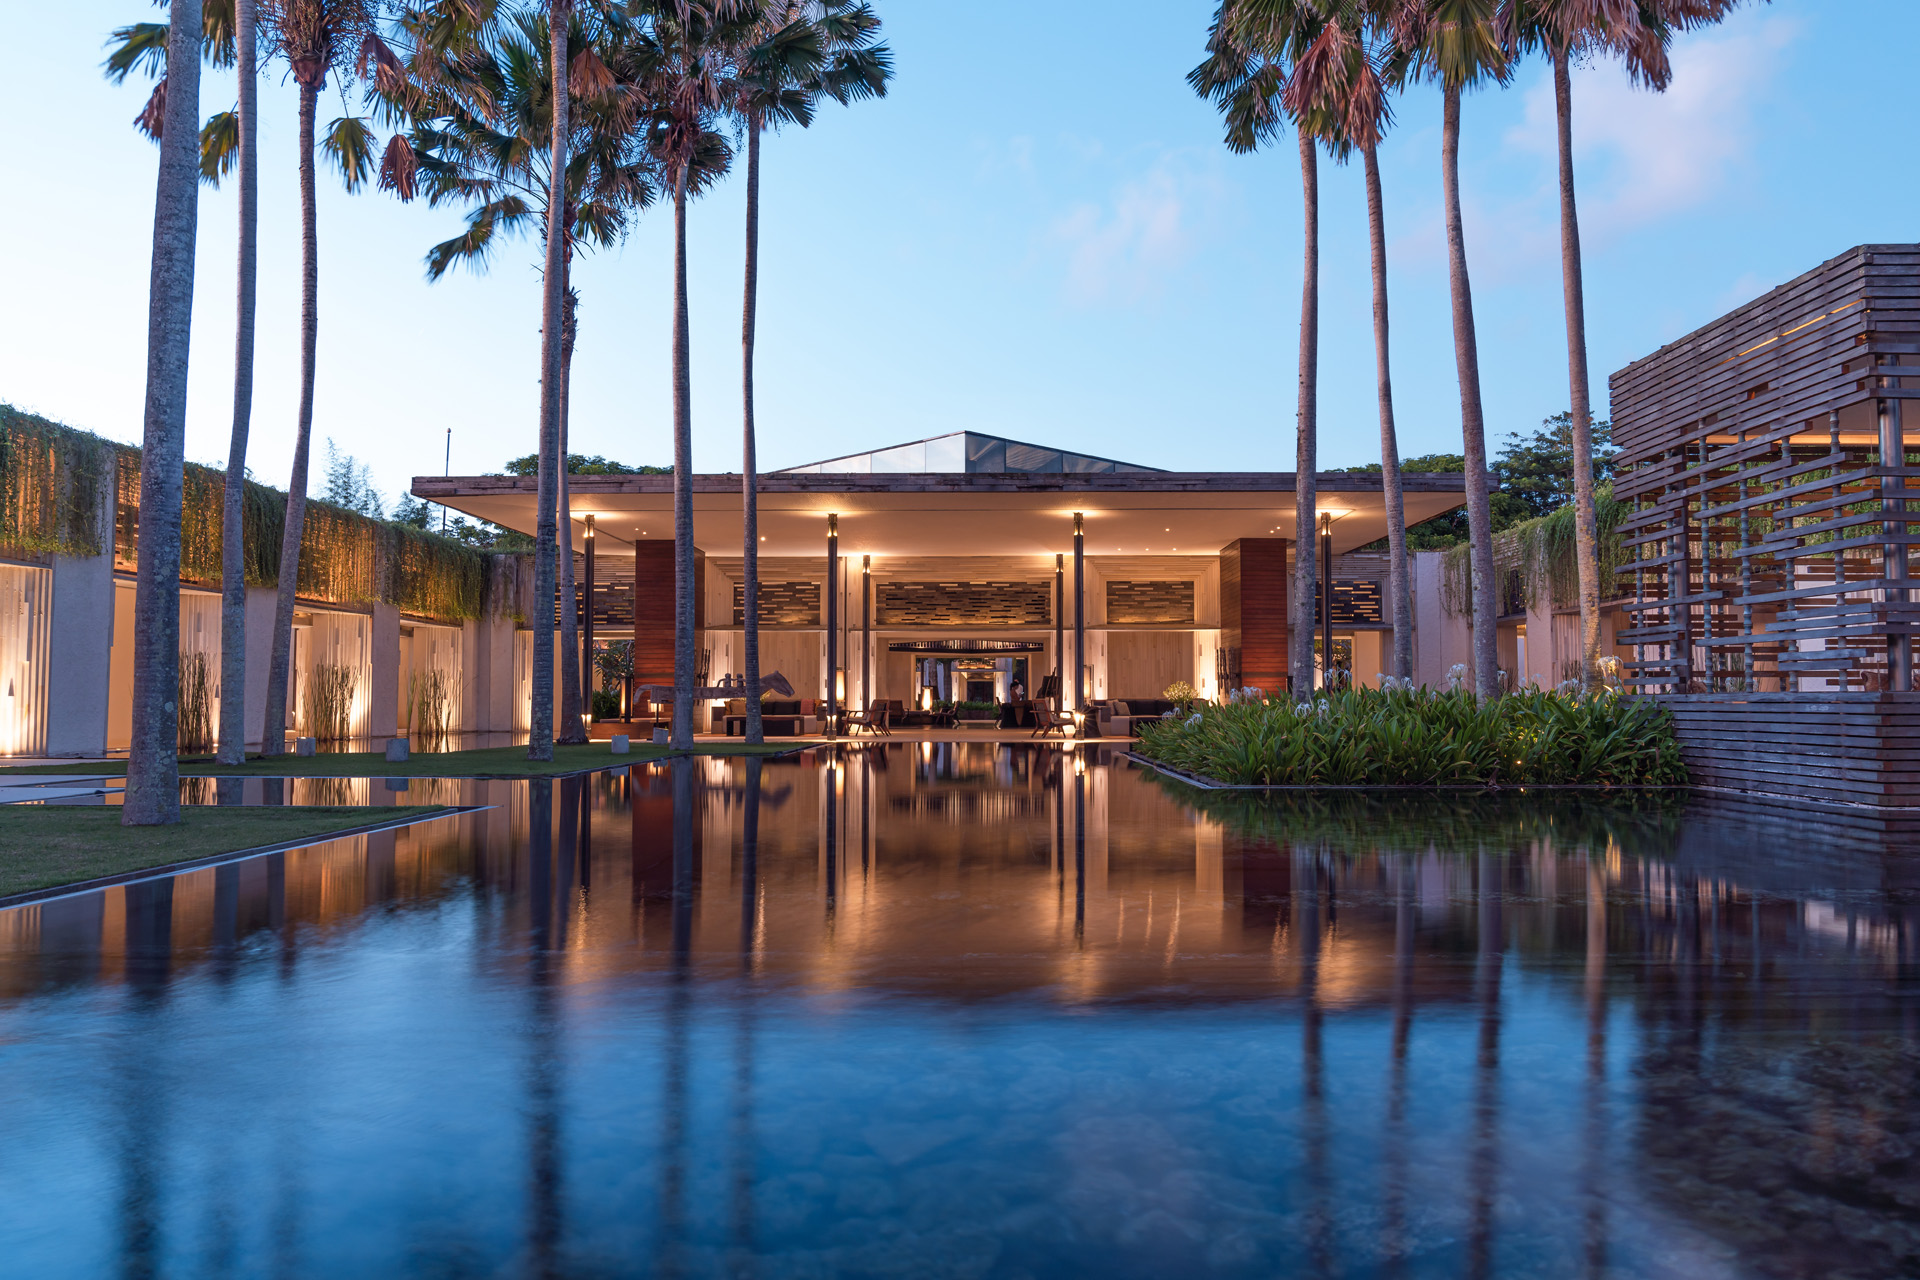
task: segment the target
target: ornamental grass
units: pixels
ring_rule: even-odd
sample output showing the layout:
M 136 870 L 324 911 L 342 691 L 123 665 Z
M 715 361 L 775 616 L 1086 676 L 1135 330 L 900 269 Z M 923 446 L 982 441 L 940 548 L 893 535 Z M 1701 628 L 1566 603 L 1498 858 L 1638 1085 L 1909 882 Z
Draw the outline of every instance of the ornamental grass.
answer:
M 1683 785 L 1687 780 L 1670 714 L 1650 701 L 1603 693 L 1587 696 L 1524 690 L 1482 703 L 1467 692 L 1423 689 L 1338 690 L 1319 693 L 1311 702 L 1247 699 L 1148 724 L 1142 728 L 1139 754 L 1173 768 L 1227 784 L 1300 786 Z

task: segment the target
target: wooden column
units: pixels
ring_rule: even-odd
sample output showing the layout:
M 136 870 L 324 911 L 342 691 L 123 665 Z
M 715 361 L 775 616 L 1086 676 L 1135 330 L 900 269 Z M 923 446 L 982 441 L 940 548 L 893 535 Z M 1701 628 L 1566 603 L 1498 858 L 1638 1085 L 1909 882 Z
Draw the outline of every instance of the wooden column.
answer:
M 1287 540 L 1277 538 L 1241 538 L 1221 551 L 1221 647 L 1239 653 L 1237 685 L 1258 688 L 1275 697 L 1288 689 L 1288 579 L 1286 559 Z
M 674 670 L 674 587 L 673 542 L 665 539 L 641 539 L 634 543 L 635 563 L 633 583 L 633 684 L 672 685 Z

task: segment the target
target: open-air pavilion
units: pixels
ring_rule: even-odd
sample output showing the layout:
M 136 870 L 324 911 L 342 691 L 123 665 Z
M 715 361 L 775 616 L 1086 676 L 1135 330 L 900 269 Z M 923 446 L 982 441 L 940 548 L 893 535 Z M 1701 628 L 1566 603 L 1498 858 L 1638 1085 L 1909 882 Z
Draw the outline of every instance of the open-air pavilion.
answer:
M 849 708 L 884 699 L 912 708 L 938 700 L 1006 701 L 1016 683 L 1031 697 L 1064 668 L 1067 704 L 1158 698 L 1174 681 L 1186 681 L 1204 698 L 1237 686 L 1286 687 L 1289 577 L 1297 488 L 1293 473 L 1164 471 L 967 432 L 763 474 L 759 486 L 761 669 L 784 672 L 802 698 L 826 700 L 829 670 L 841 672 L 833 694 Z M 596 641 L 633 639 L 636 683 L 670 683 L 673 672 L 672 475 L 580 475 L 569 477 L 574 546 Z M 1380 475 L 1326 472 L 1316 478 L 1325 537 L 1315 555 L 1332 554 L 1335 663 L 1369 683 L 1381 666 L 1386 557 L 1359 551 L 1386 535 Z M 737 474 L 696 474 L 692 480 L 700 685 L 742 672 L 743 483 Z M 416 477 L 414 494 L 501 526 L 530 532 L 535 525 L 536 481 L 529 476 Z M 1405 511 L 1410 524 L 1457 508 L 1463 500 L 1460 474 L 1407 475 Z

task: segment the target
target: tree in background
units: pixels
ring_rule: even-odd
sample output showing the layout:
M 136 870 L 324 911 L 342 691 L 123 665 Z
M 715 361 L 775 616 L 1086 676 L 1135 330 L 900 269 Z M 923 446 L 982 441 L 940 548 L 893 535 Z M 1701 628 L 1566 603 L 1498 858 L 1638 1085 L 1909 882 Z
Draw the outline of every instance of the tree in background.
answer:
M 160 144 L 150 276 L 148 353 L 141 464 L 131 737 L 122 822 L 128 826 L 169 824 L 179 821 L 178 747 L 179 590 L 186 400 L 197 232 L 199 87 L 202 28 L 201 0 L 173 0 L 168 37 L 169 78 L 160 117 Z
M 1190 87 L 1214 103 L 1224 117 L 1226 145 L 1237 154 L 1247 153 L 1279 136 L 1288 112 L 1287 92 L 1302 55 L 1311 48 L 1324 22 L 1320 11 L 1304 0 L 1225 0 L 1217 9 L 1208 37 L 1206 59 L 1187 76 Z M 1295 111 L 1304 204 L 1303 269 L 1299 347 L 1296 447 L 1295 546 L 1290 635 L 1290 676 L 1294 692 L 1304 694 L 1313 684 L 1315 596 L 1318 576 L 1314 549 L 1317 490 L 1318 218 L 1317 150 L 1311 126 Z
M 341 453 L 329 437 L 325 444 L 324 474 L 325 478 L 324 500 L 332 505 L 376 519 L 385 519 L 384 501 L 372 484 L 370 467 L 348 454 Z
M 784 123 L 809 125 L 818 96 L 825 92 L 843 105 L 857 99 L 884 96 L 891 73 L 891 52 L 884 44 L 876 44 L 880 21 L 865 0 L 782 0 L 766 6 L 744 49 L 738 52 L 731 109 L 747 135 L 746 232 L 742 337 L 743 439 L 743 677 L 746 684 L 745 739 L 750 743 L 764 742 L 759 682 L 757 451 L 754 412 L 754 355 L 756 336 L 759 242 L 761 134 Z

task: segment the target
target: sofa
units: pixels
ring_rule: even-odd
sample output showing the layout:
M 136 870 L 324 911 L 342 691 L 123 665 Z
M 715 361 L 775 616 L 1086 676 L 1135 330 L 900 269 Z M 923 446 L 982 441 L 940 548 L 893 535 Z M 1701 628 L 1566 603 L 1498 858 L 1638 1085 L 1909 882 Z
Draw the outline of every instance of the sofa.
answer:
M 1175 709 L 1176 703 L 1163 699 L 1127 699 L 1109 701 L 1095 708 L 1096 722 L 1102 737 L 1138 737 L 1138 726 L 1146 721 L 1160 719 L 1166 713 Z
M 814 700 L 789 700 L 763 699 L 761 708 L 763 729 L 766 734 L 776 736 L 810 736 L 820 732 L 820 724 Z M 745 733 L 746 699 L 732 699 L 715 713 L 725 736 L 740 736 Z

